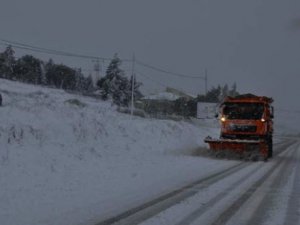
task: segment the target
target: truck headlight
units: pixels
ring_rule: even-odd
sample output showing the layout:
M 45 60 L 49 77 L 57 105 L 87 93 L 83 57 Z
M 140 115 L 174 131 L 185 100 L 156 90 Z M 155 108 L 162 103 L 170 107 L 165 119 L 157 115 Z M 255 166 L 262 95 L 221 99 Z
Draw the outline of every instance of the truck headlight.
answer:
M 226 119 L 223 115 L 220 120 L 223 122 L 227 121 L 226 120 Z
M 261 118 L 261 122 L 265 122 L 267 121 L 263 118 Z

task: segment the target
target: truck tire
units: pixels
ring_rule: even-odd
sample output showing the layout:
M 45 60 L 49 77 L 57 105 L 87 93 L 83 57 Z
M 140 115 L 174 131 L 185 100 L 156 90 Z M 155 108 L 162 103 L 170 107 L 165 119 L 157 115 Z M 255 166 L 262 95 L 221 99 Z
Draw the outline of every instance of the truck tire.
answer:
M 271 136 L 267 138 L 268 152 L 268 158 L 272 158 L 273 154 L 273 140 L 272 136 Z

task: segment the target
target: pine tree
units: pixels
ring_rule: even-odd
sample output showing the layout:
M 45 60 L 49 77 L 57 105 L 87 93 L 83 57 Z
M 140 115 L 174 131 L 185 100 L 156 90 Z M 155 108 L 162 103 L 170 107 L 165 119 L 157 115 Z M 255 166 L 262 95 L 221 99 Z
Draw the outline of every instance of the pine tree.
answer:
M 3 53 L 0 54 L 0 77 L 8 79 L 14 79 L 14 75 L 15 59 L 14 55 L 15 53 L 13 49 L 12 50 L 12 46 L 8 46 Z
M 239 93 L 237 90 L 237 86 L 235 82 L 230 90 L 227 85 L 226 83 L 223 87 L 219 85 L 218 84 L 217 88 L 213 87 L 208 91 L 206 95 L 198 95 L 197 100 L 197 101 L 206 102 L 220 102 L 225 98 L 228 96 L 234 97 L 240 94 Z
M 198 101 L 205 102 L 220 102 L 221 95 L 222 93 L 222 89 L 220 85 L 219 84 L 217 88 L 213 87 L 208 91 L 206 95 L 199 95 L 197 98 Z
M 58 80 L 59 78 L 60 83 L 60 87 L 61 89 L 74 90 L 76 89 L 76 76 L 75 78 L 76 71 L 73 69 L 67 66 L 60 64 L 62 65 L 56 65 L 55 71 L 59 74 Z
M 131 90 L 130 88 L 131 86 L 128 80 L 125 75 L 124 71 L 120 68 L 121 64 L 121 60 L 118 58 L 117 54 L 115 54 L 107 69 L 105 77 L 104 77 L 97 82 L 97 86 L 101 89 L 101 94 L 103 99 L 105 99 L 112 98 L 114 103 L 120 106 L 128 106 L 131 98 Z
M 229 94 L 229 89 L 227 84 L 226 84 L 222 87 L 221 88 L 221 92 L 219 98 L 220 102 L 221 101 L 226 98 Z
M 237 90 L 237 85 L 235 81 L 234 84 L 232 86 L 231 90 L 229 92 L 229 96 L 235 97 L 235 96 L 239 95 L 239 92 Z
M 54 70 L 54 63 L 52 59 L 48 59 L 50 60 L 45 64 L 45 70 L 46 84 L 49 86 L 53 86 L 53 87 L 55 86 L 54 75 L 55 77 Z
M 76 88 L 76 70 L 62 64 L 57 65 L 52 62 L 54 61 L 50 59 L 46 65 L 45 67 L 46 71 L 46 76 L 47 84 L 54 87 L 62 89 L 75 90 Z
M 15 77 L 20 81 L 36 84 L 42 84 L 42 70 L 41 61 L 38 59 L 30 55 L 26 55 L 17 60 L 15 67 Z

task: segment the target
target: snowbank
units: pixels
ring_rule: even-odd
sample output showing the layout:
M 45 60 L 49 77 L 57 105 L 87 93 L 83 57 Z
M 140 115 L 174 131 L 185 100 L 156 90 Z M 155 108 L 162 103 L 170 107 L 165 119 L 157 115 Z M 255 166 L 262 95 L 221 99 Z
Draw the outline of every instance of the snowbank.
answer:
M 200 176 L 208 172 L 202 168 L 210 168 L 211 172 L 221 167 L 214 161 L 191 156 L 191 151 L 203 145 L 203 137 L 219 131 L 208 123 L 199 126 L 191 123 L 146 119 L 134 117 L 124 114 L 117 113 L 115 107 L 108 102 L 103 102 L 92 98 L 68 94 L 61 90 L 32 86 L 0 79 L 0 91 L 3 96 L 3 105 L 0 109 L 1 122 L 0 127 L 0 200 L 0 217 L 1 225 L 66 224 L 92 224 L 101 219 L 144 201 Z M 222 163 L 229 165 L 233 162 Z

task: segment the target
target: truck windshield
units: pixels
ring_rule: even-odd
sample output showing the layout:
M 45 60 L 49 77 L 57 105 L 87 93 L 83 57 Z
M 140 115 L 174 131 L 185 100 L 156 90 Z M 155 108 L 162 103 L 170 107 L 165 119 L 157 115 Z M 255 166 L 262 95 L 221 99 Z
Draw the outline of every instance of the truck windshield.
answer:
M 260 103 L 226 103 L 223 109 L 223 112 L 227 119 L 239 119 L 256 120 L 261 119 L 264 111 L 264 105 Z

